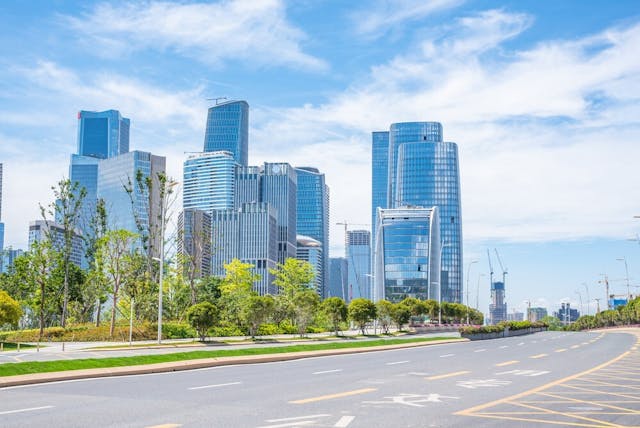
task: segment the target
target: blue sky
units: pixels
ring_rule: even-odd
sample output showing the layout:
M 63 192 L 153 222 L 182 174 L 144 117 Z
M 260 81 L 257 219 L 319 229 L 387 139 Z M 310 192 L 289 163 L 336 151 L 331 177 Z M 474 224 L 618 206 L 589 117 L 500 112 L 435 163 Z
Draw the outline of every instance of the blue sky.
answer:
M 562 300 L 586 304 L 586 283 L 591 297 L 605 297 L 599 274 L 608 273 L 616 294 L 626 294 L 624 263 L 615 259 L 626 257 L 633 292 L 640 283 L 640 244 L 628 240 L 640 232 L 639 181 L 640 137 L 640 5 L 635 1 L 474 1 L 470 0 L 326 1 L 123 2 L 23 1 L 0 2 L 0 160 L 5 166 L 3 209 L 7 245 L 26 246 L 28 222 L 39 217 L 38 204 L 51 201 L 50 186 L 67 174 L 69 155 L 76 149 L 76 111 L 117 109 L 132 121 L 131 147 L 167 156 L 170 174 L 179 179 L 185 152 L 202 150 L 208 98 L 246 99 L 251 106 L 250 162 L 287 161 L 297 166 L 314 165 L 326 173 L 332 194 L 332 222 L 368 223 L 370 210 L 370 131 L 385 130 L 394 122 L 422 120 L 442 122 L 446 140 L 458 142 L 461 159 L 465 272 L 473 259 L 469 281 L 473 303 L 478 282 L 480 309 L 487 310 L 489 289 L 486 249 L 498 248 L 507 270 L 507 300 L 510 308 L 524 309 L 526 300 L 554 309 Z M 342 227 L 331 226 L 332 256 L 342 254 Z

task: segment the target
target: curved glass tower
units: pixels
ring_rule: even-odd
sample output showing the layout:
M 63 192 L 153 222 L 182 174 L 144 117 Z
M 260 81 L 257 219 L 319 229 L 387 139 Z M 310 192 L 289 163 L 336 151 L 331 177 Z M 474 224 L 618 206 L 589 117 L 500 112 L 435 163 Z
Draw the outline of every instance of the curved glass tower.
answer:
M 231 101 L 212 106 L 208 111 L 207 121 L 205 133 L 204 152 L 221 151 L 228 151 L 232 153 L 236 162 L 243 166 L 247 166 L 248 162 L 248 126 L 249 106 L 246 101 Z

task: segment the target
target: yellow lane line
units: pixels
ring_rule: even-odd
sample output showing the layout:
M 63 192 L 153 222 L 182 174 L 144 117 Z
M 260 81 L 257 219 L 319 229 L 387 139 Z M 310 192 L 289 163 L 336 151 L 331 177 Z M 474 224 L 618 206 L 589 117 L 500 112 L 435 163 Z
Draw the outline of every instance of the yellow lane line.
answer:
M 625 393 L 606 392 L 598 390 L 590 389 L 577 386 L 565 385 L 561 385 L 564 387 L 574 389 L 581 392 L 553 392 L 548 394 L 562 394 L 562 396 L 568 396 L 565 398 L 569 399 L 568 395 L 586 395 L 601 394 L 639 400 L 639 397 Z M 547 396 L 547 393 L 540 393 L 540 395 Z
M 563 421 L 562 422 L 542 419 L 530 418 L 521 418 L 502 416 L 495 415 L 489 414 L 475 414 L 469 416 L 473 416 L 491 419 L 496 419 L 512 421 L 524 421 L 530 423 L 534 422 L 538 422 L 544 424 L 548 424 L 564 426 L 589 427 L 591 428 L 596 427 L 602 427 L 602 425 L 584 424 L 567 422 Z
M 538 411 L 546 411 L 547 414 L 551 414 L 563 416 L 569 418 L 578 419 L 587 422 L 592 422 L 602 424 L 598 426 L 608 426 L 617 427 L 618 425 L 611 423 L 590 418 L 584 416 L 580 416 L 570 413 L 562 412 L 530 405 L 525 404 L 516 402 L 509 403 L 510 404 L 527 408 Z
M 518 360 L 513 360 L 504 362 L 500 363 L 494 365 L 497 367 L 499 367 L 515 364 L 519 362 Z
M 613 387 L 620 388 L 625 388 L 635 390 L 640 390 L 640 386 L 632 385 L 627 385 L 619 383 L 613 383 L 601 381 L 593 379 L 584 381 L 588 384 L 597 384 L 595 385 L 590 385 L 596 387 L 600 385 Z
M 365 388 L 363 389 L 355 390 L 339 393 L 326 395 L 304 399 L 296 400 L 288 402 L 291 404 L 304 404 L 314 402 L 327 400 L 344 397 L 355 395 L 362 394 L 370 392 L 377 391 L 377 388 Z
M 538 354 L 530 357 L 528 358 L 535 359 L 542 358 L 548 356 L 548 354 L 544 354 L 544 353 L 542 354 Z
M 475 412 L 507 402 L 531 395 L 550 388 L 591 373 L 606 367 L 620 360 L 631 353 L 628 351 L 607 362 L 580 373 L 569 376 L 558 380 L 518 394 L 466 409 L 455 413 L 457 415 L 466 415 L 471 416 L 471 413 Z
M 458 376 L 465 374 L 471 373 L 471 371 L 457 371 L 459 372 L 454 372 L 446 374 L 438 375 L 433 376 L 424 378 L 427 380 L 434 380 Z
M 563 349 L 558 349 L 554 351 L 558 353 L 567 351 L 567 349 L 565 348 L 561 348 Z
M 640 414 L 640 411 L 636 411 L 636 410 L 607 404 L 604 402 L 600 401 L 584 400 L 576 398 L 567 398 L 571 401 L 582 404 L 589 404 L 587 405 L 606 407 L 612 409 L 626 412 L 628 414 Z M 551 394 L 544 394 L 548 396 L 555 398 L 563 398 L 563 397 Z

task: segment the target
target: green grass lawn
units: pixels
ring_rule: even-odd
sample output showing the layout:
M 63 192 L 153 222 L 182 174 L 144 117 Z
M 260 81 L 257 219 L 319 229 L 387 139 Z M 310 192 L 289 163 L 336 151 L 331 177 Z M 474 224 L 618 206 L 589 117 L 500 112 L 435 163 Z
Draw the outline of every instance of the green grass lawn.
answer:
M 360 348 L 407 343 L 426 342 L 452 338 L 446 337 L 437 337 L 433 338 L 391 339 L 383 339 L 367 341 L 353 341 L 337 343 L 330 343 L 295 345 L 280 347 L 266 347 L 231 350 L 208 350 L 156 355 L 123 357 L 36 362 L 6 363 L 0 365 L 0 377 L 38 373 L 99 368 L 119 367 L 202 359 L 206 358 L 260 355 L 335 349 Z

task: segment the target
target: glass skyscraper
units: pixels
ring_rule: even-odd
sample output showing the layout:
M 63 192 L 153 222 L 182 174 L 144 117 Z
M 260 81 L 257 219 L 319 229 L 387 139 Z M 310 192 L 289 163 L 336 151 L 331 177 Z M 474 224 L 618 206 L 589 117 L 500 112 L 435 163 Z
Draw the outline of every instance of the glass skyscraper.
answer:
M 87 156 L 102 159 L 110 158 L 129 151 L 130 120 L 122 117 L 117 110 L 109 110 L 103 112 L 81 111 L 78 114 L 79 125 L 78 126 L 78 150 L 77 154 L 81 156 Z
M 378 209 L 376 230 L 375 271 L 374 301 L 386 299 L 392 302 L 398 302 L 407 297 L 412 297 L 422 299 L 439 299 L 438 284 L 438 278 L 433 278 L 440 270 L 440 227 L 437 207 L 427 208 L 403 207 L 405 208 Z
M 193 275 L 193 278 L 199 278 L 210 275 L 211 269 L 211 213 L 196 209 L 185 209 L 179 214 L 178 221 L 178 229 L 177 252 L 182 258 L 181 262 L 185 268 L 184 270 Z
M 321 242 L 308 236 L 298 235 L 297 238 L 297 242 L 296 259 L 308 262 L 313 268 L 314 276 L 312 284 L 320 297 L 323 298 L 323 285 L 325 281 L 324 272 L 324 249 Z
M 296 247 L 297 195 L 297 175 L 295 169 L 291 167 L 288 163 L 265 163 L 264 165 L 261 182 L 261 201 L 267 203 L 275 209 L 276 213 L 278 232 L 278 263 L 284 263 L 287 258 L 296 258 Z
M 209 213 L 216 209 L 225 209 L 234 207 L 234 188 L 236 163 L 231 152 L 226 151 L 198 153 L 190 155 L 184 163 L 183 174 L 184 178 L 183 189 L 183 209 L 199 209 Z
M 356 298 L 365 298 L 372 299 L 371 280 L 371 233 L 367 230 L 353 230 L 347 232 L 346 241 L 346 248 L 348 271 L 348 290 L 347 303 Z
M 218 104 L 208 109 L 208 113 L 206 127 L 204 145 L 204 152 L 221 151 L 227 151 L 232 153 L 236 162 L 243 166 L 248 166 L 248 128 L 249 106 L 246 101 L 230 101 Z
M 413 207 L 429 208 L 437 205 L 440 219 L 440 236 L 442 248 L 442 259 L 440 277 L 443 301 L 461 302 L 462 292 L 462 242 L 460 186 L 457 144 L 443 141 L 442 124 L 435 122 L 408 122 L 392 124 L 388 135 L 388 156 L 386 208 Z M 384 180 L 381 161 L 384 139 L 382 133 L 373 133 L 372 146 L 374 153 L 372 169 L 373 177 L 372 197 L 373 209 L 386 207 L 374 205 L 381 203 L 382 197 L 381 184 Z
M 389 131 L 372 132 L 372 217 L 371 226 L 373 231 L 377 222 L 376 220 L 377 208 L 387 208 L 388 183 L 389 165 Z M 375 244 L 375 232 L 372 236 L 372 240 Z
M 318 169 L 309 167 L 299 167 L 295 169 L 297 174 L 297 222 L 296 226 L 298 235 L 309 237 L 319 242 L 322 249 L 322 256 L 320 270 L 320 280 L 318 283 L 318 290 L 321 297 L 326 297 L 326 284 L 328 276 L 329 224 L 329 189 L 325 182 L 325 175 L 320 173 Z
M 4 224 L 2 221 L 2 193 L 3 171 L 3 165 L 4 164 L 0 163 L 0 272 L 4 271 L 3 270 L 3 259 L 5 258 L 1 256 L 4 249 L 4 237 L 5 229 Z
M 348 266 L 347 259 L 343 257 L 337 258 L 329 258 L 329 277 L 326 297 L 339 297 L 346 301 L 348 300 Z

